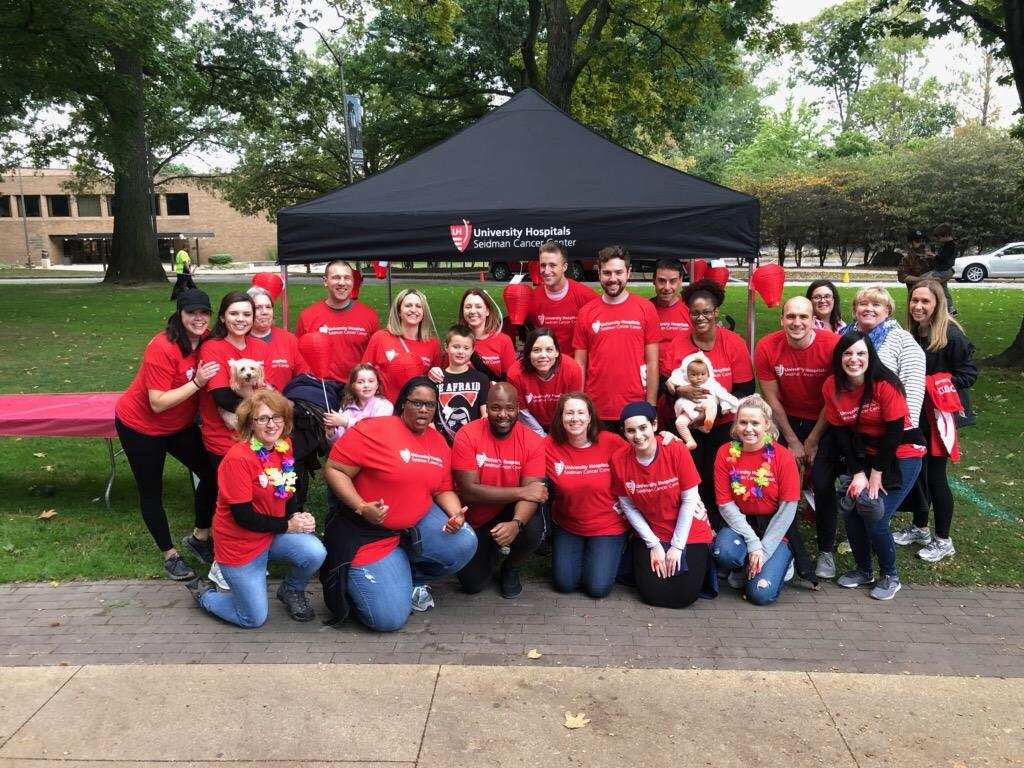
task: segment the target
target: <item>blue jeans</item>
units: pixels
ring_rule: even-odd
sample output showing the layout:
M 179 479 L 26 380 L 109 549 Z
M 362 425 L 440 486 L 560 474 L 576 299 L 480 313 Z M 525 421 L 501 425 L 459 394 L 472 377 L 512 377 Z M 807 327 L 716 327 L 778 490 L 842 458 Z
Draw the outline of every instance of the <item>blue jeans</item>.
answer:
M 785 583 L 785 575 L 793 556 L 788 543 L 782 541 L 763 565 L 761 571 L 752 579 L 746 579 L 745 590 L 748 601 L 755 605 L 761 606 L 770 605 L 777 600 Z M 715 539 L 713 552 L 718 565 L 731 570 L 746 569 L 747 549 L 745 540 L 729 526 L 725 526 L 718 531 Z
M 269 547 L 246 564 L 239 566 L 221 565 L 221 570 L 231 592 L 208 591 L 201 596 L 200 603 L 205 610 L 233 624 L 247 628 L 255 628 L 265 624 L 268 612 L 268 600 L 266 574 L 268 560 L 289 563 L 291 567 L 284 581 L 286 590 L 299 592 L 304 591 L 311 576 L 317 572 L 326 557 L 326 550 L 318 537 L 308 533 L 285 533 L 274 535 Z
M 897 576 L 895 545 L 890 527 L 890 521 L 896 509 L 913 488 L 921 469 L 922 462 L 920 458 L 899 459 L 902 478 L 901 486 L 898 490 L 890 491 L 882 495 L 884 503 L 884 513 L 880 521 L 868 523 L 856 510 L 843 514 L 850 545 L 859 571 L 869 575 L 873 573 L 871 555 L 873 550 L 878 560 L 880 573 L 884 576 Z
M 582 536 L 571 533 L 556 525 L 553 528 L 552 550 L 554 588 L 561 593 L 573 592 L 581 586 L 591 598 L 605 598 L 613 588 L 627 540 L 627 534 L 596 536 Z
M 415 526 L 421 535 L 422 551 L 412 562 L 404 549 L 399 547 L 380 560 L 367 565 L 350 567 L 348 575 L 347 592 L 357 616 L 370 629 L 383 632 L 395 631 L 403 627 L 411 612 L 411 596 L 413 587 L 458 571 L 470 561 L 476 551 L 477 539 L 472 527 L 467 524 L 454 534 L 443 532 L 448 516 L 436 505 L 432 505 L 424 518 Z

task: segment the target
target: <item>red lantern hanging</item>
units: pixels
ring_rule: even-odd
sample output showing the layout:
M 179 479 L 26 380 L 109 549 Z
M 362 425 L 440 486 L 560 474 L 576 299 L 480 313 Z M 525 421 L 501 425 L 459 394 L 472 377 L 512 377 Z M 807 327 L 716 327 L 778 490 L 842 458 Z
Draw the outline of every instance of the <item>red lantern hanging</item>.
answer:
M 273 272 L 259 272 L 254 275 L 252 279 L 252 286 L 259 287 L 265 289 L 270 295 L 274 303 L 284 288 L 284 282 L 280 274 Z
M 300 337 L 298 341 L 299 350 L 303 358 L 309 366 L 315 376 L 319 378 L 329 378 L 331 366 L 332 351 L 330 337 L 320 332 L 311 332 Z
M 541 284 L 539 259 L 538 261 L 531 261 L 527 263 L 528 272 L 532 282 L 535 287 Z
M 358 269 L 353 269 L 353 286 L 351 296 L 352 300 L 358 299 L 361 285 L 363 281 L 363 277 L 361 273 Z
M 707 260 L 701 259 L 697 259 L 693 261 L 693 271 L 690 279 L 692 284 L 698 282 L 704 278 L 710 266 Z
M 728 268 L 722 260 L 711 264 L 704 275 L 705 278 L 710 280 L 719 286 L 725 288 L 729 278 L 730 273 Z
M 770 263 L 757 267 L 752 274 L 750 280 L 751 287 L 757 292 L 768 307 L 776 307 L 780 303 L 785 283 L 785 271 L 783 267 L 774 263 Z
M 374 274 L 377 279 L 385 279 L 387 275 L 389 263 L 388 261 L 374 261 L 373 266 Z
M 524 282 L 509 283 L 503 290 L 503 298 L 506 308 L 508 317 L 513 326 L 522 326 L 526 319 L 532 298 L 533 289 Z

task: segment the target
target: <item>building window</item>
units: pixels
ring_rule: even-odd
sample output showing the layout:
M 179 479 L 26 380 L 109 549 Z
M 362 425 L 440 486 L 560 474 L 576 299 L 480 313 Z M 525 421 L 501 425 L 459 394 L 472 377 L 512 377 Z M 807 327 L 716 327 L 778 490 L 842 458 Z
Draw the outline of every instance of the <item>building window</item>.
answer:
M 70 197 L 67 195 L 47 195 L 47 204 L 48 216 L 53 217 L 71 217 L 70 202 Z
M 171 216 L 189 216 L 189 202 L 187 193 L 165 194 L 166 202 L 166 215 Z
M 41 205 L 39 195 L 28 195 L 24 196 L 16 195 L 18 216 L 33 217 L 41 217 Z
M 77 195 L 76 198 L 79 217 L 101 217 L 100 195 Z
M 11 217 L 12 213 L 12 210 L 9 196 L 4 195 L 0 195 L 0 217 Z
M 107 215 L 111 217 L 116 216 L 116 203 L 114 195 L 106 195 L 107 207 L 108 213 Z

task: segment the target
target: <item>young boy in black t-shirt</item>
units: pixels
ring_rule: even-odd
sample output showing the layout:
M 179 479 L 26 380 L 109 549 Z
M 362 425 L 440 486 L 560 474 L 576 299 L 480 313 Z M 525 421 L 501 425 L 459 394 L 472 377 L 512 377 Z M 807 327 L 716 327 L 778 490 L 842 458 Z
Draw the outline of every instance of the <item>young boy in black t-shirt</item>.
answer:
M 486 403 L 490 382 L 486 375 L 471 367 L 470 361 L 475 345 L 475 338 L 470 327 L 456 324 L 449 329 L 444 340 L 448 361 L 441 382 L 437 384 L 439 405 L 436 414 L 436 427 L 450 445 L 461 427 L 473 420 L 486 416 Z

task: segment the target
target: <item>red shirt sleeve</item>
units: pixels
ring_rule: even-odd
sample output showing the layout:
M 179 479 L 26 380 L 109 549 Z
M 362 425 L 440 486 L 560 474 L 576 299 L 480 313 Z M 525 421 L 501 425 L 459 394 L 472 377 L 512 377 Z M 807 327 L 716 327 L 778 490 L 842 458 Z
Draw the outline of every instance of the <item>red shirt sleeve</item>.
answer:
M 222 500 L 227 504 L 239 504 L 253 501 L 253 489 L 256 478 L 254 474 L 255 466 L 243 457 L 236 455 L 227 455 L 221 463 L 218 469 L 218 492 Z
M 146 390 L 169 391 L 173 386 L 173 380 L 177 370 L 177 355 L 173 354 L 173 343 L 158 338 L 149 344 L 144 353 L 143 363 L 144 375 L 144 385 Z
M 756 376 L 759 381 L 776 381 L 776 376 L 768 347 L 770 343 L 770 337 L 765 337 L 758 341 L 755 347 L 754 360 Z
M 799 471 L 795 460 L 789 451 L 779 449 L 777 453 L 778 461 L 776 470 L 778 474 L 777 480 L 779 492 L 779 499 L 784 502 L 799 501 L 801 494 L 801 480 Z
M 726 458 L 730 443 L 726 443 L 721 446 L 717 452 L 714 463 L 714 484 L 716 504 L 721 505 L 733 500 L 732 496 L 731 483 L 729 476 L 729 464 Z
M 620 470 L 618 458 L 621 454 L 616 454 L 609 462 L 611 473 L 611 492 L 614 497 L 627 496 L 624 485 L 620 476 Z
M 367 439 L 360 427 L 358 422 L 354 427 L 347 429 L 339 439 L 335 441 L 329 454 L 328 459 L 348 466 L 361 467 L 369 447 Z
M 681 442 L 677 441 L 671 445 L 675 446 L 674 451 L 674 464 L 680 484 L 680 489 L 684 491 L 698 486 L 700 481 L 698 473 L 689 451 L 683 446 Z
M 506 334 L 502 333 L 500 337 L 501 339 L 501 347 L 499 354 L 503 371 L 507 372 L 516 361 L 516 356 L 514 346 L 510 337 Z
M 305 360 L 299 348 L 297 336 L 290 336 L 290 341 L 292 365 L 293 370 L 292 373 L 293 377 L 304 374 L 311 374 L 312 370 Z
M 200 358 L 205 362 L 215 362 L 219 363 L 220 367 L 216 375 L 208 381 L 205 388 L 208 392 L 216 389 L 225 388 L 230 386 L 230 367 L 228 363 L 228 358 L 222 345 L 215 344 L 208 347 L 204 345 L 200 352 Z
M 577 315 L 577 322 L 575 323 L 572 342 L 573 350 L 588 349 L 589 345 L 589 323 L 584 321 L 581 315 Z
M 567 392 L 580 391 L 583 387 L 583 379 L 582 368 L 576 363 L 575 359 L 569 356 L 564 356 L 561 365 L 565 365 L 565 384 Z
M 909 417 L 909 410 L 906 399 L 892 384 L 886 381 L 875 382 L 875 390 L 874 397 L 879 404 L 882 418 L 886 422 L 901 418 Z
M 461 471 L 475 471 L 478 469 L 475 461 L 475 449 L 470 438 L 471 430 L 464 426 L 456 435 L 451 452 L 451 466 L 452 470 Z
M 739 335 L 730 336 L 732 342 L 729 349 L 732 374 L 733 385 L 754 380 L 754 373 L 750 358 L 746 344 Z
M 378 349 L 380 345 L 380 337 L 376 331 L 374 331 L 371 336 L 364 350 L 361 360 L 361 362 L 368 362 L 377 365 L 377 362 L 375 358 L 378 353 Z
M 527 453 L 523 465 L 522 477 L 544 477 L 546 472 L 544 443 L 543 439 L 520 425 L 526 435 L 524 446 Z
M 825 382 L 823 386 L 823 391 L 826 419 L 829 424 L 842 427 L 843 423 L 838 410 L 834 383 L 834 379 L 830 377 Z
M 660 342 L 662 334 L 660 324 L 660 319 L 654 306 L 651 302 L 641 298 L 641 306 L 643 307 L 644 319 L 644 341 L 645 345 Z

